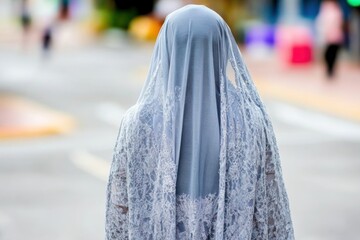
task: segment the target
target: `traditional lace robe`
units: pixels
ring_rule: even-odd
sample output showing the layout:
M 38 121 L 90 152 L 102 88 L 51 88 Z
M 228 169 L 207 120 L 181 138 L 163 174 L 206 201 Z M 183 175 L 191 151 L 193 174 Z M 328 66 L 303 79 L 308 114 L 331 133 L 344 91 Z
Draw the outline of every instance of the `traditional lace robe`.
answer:
M 106 239 L 161 240 L 189 239 L 200 240 L 204 239 L 231 240 L 259 239 L 288 240 L 294 239 L 287 194 L 284 186 L 278 151 L 271 123 L 252 81 L 228 26 L 220 16 L 204 6 L 188 5 L 174 12 L 168 16 L 157 39 L 147 80 L 138 101 L 123 117 L 116 144 L 108 183 L 106 221 Z M 232 83 L 225 73 L 229 65 L 235 74 L 235 79 Z

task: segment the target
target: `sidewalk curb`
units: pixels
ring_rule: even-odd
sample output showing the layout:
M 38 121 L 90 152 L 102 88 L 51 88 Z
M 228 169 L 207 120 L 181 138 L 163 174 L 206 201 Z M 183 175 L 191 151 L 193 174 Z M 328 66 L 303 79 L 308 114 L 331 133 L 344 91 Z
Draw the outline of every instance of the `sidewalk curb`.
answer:
M 5 120 L 0 121 L 0 140 L 28 137 L 39 137 L 48 135 L 69 133 L 74 128 L 75 122 L 73 118 L 65 114 L 43 106 L 30 100 L 24 99 L 19 97 L 6 95 L 8 96 L 0 96 L 0 113 Z M 6 114 L 10 115 L 10 120 L 14 119 L 19 121 L 6 122 Z
M 303 90 L 278 84 L 271 82 L 262 81 L 258 80 L 255 84 L 262 96 L 289 102 L 294 104 L 326 113 L 332 115 L 346 119 L 356 122 L 360 122 L 360 108 L 359 104 L 340 98 L 325 95 L 317 94 Z

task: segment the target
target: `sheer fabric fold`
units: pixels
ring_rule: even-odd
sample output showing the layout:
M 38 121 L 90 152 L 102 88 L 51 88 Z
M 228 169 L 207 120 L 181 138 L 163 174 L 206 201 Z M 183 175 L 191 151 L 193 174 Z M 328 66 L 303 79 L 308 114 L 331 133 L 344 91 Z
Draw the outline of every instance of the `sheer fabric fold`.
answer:
M 147 80 L 138 101 L 123 117 L 115 147 L 108 185 L 107 194 L 106 225 L 106 239 L 156 239 L 173 240 L 177 239 L 256 240 L 293 240 L 294 236 L 287 194 L 283 180 L 278 149 L 271 122 L 261 101 L 229 28 L 220 16 L 204 6 L 189 5 L 174 12 L 168 16 L 162 28 L 156 43 Z M 235 81 L 231 82 L 225 73 L 229 63 L 235 74 Z

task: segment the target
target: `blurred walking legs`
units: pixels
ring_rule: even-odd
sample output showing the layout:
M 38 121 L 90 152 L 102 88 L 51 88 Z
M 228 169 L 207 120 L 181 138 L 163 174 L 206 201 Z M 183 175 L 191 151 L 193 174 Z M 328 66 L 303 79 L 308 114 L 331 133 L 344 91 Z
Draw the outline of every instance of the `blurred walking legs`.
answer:
M 321 4 L 319 13 L 317 17 L 317 21 L 318 29 L 319 33 L 325 44 L 325 51 L 324 55 L 326 67 L 326 72 L 329 79 L 334 77 L 334 75 L 338 53 L 342 44 L 344 41 L 344 17 L 341 6 L 337 0 L 323 0 Z
M 31 25 L 32 21 L 29 8 L 29 4 L 27 0 L 22 0 L 20 6 L 20 19 L 22 30 L 22 45 L 24 50 L 28 49 L 27 48 L 29 35 L 30 33 Z
M 326 65 L 326 69 L 327 75 L 329 79 L 333 77 L 334 77 L 335 67 L 336 69 L 336 63 L 338 55 L 338 53 L 340 49 L 340 44 L 328 44 L 326 47 L 324 55 L 324 57 Z
M 50 53 L 52 45 L 53 36 L 52 32 L 52 28 L 53 27 L 49 26 L 45 28 L 42 37 L 42 45 L 43 55 L 44 57 L 48 57 Z

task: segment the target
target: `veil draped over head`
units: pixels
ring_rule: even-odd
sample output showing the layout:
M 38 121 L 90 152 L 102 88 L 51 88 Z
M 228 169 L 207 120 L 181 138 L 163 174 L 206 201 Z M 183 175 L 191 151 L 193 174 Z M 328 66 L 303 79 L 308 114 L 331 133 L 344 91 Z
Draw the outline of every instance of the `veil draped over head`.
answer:
M 147 80 L 138 101 L 124 116 L 120 127 L 109 178 L 107 195 L 106 230 L 107 239 L 152 239 L 156 240 L 195 239 L 237 240 L 254 239 L 292 240 L 294 236 L 287 195 L 283 181 L 278 151 L 271 123 L 252 81 L 228 26 L 218 14 L 203 6 L 189 5 L 174 12 L 168 16 L 157 39 Z M 235 81 L 231 82 L 225 72 L 229 64 L 235 73 Z

